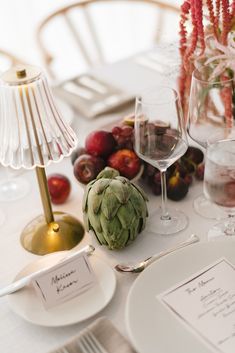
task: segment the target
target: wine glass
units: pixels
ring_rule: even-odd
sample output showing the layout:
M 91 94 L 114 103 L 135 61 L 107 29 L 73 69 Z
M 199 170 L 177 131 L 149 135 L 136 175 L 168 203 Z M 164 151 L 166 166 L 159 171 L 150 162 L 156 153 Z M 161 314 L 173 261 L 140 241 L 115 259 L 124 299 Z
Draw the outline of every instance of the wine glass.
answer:
M 213 203 L 214 203 L 223 209 L 227 213 L 227 218 L 212 227 L 208 233 L 208 240 L 214 240 L 224 238 L 224 237 L 235 236 L 235 129 L 225 129 L 225 131 L 213 135 L 208 141 L 206 153 L 205 171 L 204 180 L 204 195 Z
M 15 201 L 25 197 L 29 192 L 30 190 L 30 185 L 28 181 L 23 177 L 19 174 L 23 172 L 21 171 L 17 171 L 7 167 L 6 169 L 5 167 L 5 172 L 6 176 L 0 182 L 0 201 L 9 202 Z
M 151 230 L 157 234 L 172 234 L 180 231 L 186 227 L 188 223 L 188 219 L 182 212 L 173 209 L 169 210 L 167 206 L 166 175 L 167 168 L 171 165 L 186 152 L 188 146 L 186 133 L 184 125 L 182 111 L 178 94 L 174 89 L 164 86 L 159 86 L 144 92 L 140 97 L 136 98 L 135 117 L 135 150 L 139 157 L 153 166 L 159 169 L 161 176 L 162 199 L 161 208 L 151 216 L 149 225 Z
M 204 149 L 206 148 L 208 138 L 214 134 L 225 129 L 233 124 L 233 105 L 234 84 L 232 79 L 226 70 L 218 75 L 215 75 L 217 67 L 208 65 L 195 70 L 192 76 L 187 126 L 187 130 L 190 137 Z M 205 218 L 214 219 L 220 219 L 226 217 L 224 211 L 219 208 L 202 194 L 194 200 L 194 208 L 197 213 Z

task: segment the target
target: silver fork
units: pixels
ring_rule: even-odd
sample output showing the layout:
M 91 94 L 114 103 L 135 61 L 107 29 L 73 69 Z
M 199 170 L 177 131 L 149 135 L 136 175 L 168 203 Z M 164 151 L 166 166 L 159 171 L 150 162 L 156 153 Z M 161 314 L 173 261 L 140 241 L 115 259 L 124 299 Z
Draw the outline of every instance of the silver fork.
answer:
M 80 338 L 78 342 L 79 347 L 81 348 L 83 353 L 108 353 L 105 349 L 96 338 L 93 334 L 93 333 L 87 330 Z

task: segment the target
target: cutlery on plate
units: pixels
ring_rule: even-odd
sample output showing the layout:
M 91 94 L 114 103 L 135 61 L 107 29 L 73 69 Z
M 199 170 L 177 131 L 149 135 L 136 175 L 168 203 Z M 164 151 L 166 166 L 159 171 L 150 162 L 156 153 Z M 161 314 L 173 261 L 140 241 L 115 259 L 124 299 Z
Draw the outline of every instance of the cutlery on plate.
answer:
M 85 76 L 85 75 L 77 78 L 77 82 L 83 85 L 88 88 L 93 90 L 98 93 L 104 95 L 108 93 L 108 88 L 106 84 L 106 86 L 102 83 L 100 82 L 96 79 L 90 76 Z
M 177 244 L 176 245 L 157 254 L 153 255 L 142 261 L 138 263 L 134 264 L 128 264 L 121 263 L 116 265 L 115 268 L 117 271 L 122 272 L 140 273 L 141 272 L 149 265 L 159 259 L 177 250 L 185 247 L 194 243 L 199 242 L 200 238 L 196 235 L 192 234 L 189 239 Z
M 68 92 L 76 95 L 86 100 L 90 100 L 94 99 L 94 95 L 91 91 L 91 90 L 84 87 L 80 86 L 77 84 L 71 81 L 70 82 L 66 82 L 63 86 L 64 89 Z
M 85 333 L 80 336 L 78 343 L 78 345 L 81 349 L 83 353 L 108 353 L 107 351 L 101 344 L 93 334 L 92 332 L 87 330 Z
M 0 290 L 0 297 L 10 294 L 17 291 L 30 284 L 30 283 L 34 278 L 40 274 L 40 275 L 45 272 L 49 269 L 53 268 L 56 265 L 65 261 L 66 260 L 71 259 L 79 254 L 85 251 L 87 255 L 91 255 L 94 251 L 95 249 L 92 245 L 88 245 L 78 251 L 72 251 L 67 254 L 61 259 L 57 262 L 51 266 L 48 266 L 32 273 L 17 280 L 13 282 L 9 285 L 1 289 Z

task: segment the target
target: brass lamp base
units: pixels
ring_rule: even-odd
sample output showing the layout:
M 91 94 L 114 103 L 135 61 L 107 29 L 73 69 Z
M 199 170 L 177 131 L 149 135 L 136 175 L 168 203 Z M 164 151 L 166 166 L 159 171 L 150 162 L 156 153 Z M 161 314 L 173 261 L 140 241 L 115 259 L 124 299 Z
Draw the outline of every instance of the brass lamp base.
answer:
M 82 239 L 85 233 L 84 227 L 77 219 L 70 215 L 62 212 L 54 212 L 54 221 L 48 224 L 45 220 L 44 216 L 39 216 L 30 222 L 24 229 L 21 235 L 21 243 L 24 248 L 30 252 L 39 255 L 43 255 L 57 251 L 68 250 L 72 248 L 78 244 Z

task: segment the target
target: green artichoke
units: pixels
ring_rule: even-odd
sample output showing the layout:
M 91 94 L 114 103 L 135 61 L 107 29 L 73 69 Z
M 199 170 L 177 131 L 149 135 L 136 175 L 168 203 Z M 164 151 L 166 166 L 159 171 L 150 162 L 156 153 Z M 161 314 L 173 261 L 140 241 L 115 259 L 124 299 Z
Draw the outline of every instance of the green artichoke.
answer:
M 96 236 L 100 244 L 108 246 L 109 249 L 120 249 L 124 247 L 136 238 L 137 234 L 141 232 L 144 228 L 148 214 L 146 202 L 147 198 L 143 191 L 138 187 L 130 182 L 127 178 L 120 176 L 118 172 L 114 169 L 107 167 L 100 172 L 96 179 L 92 180 L 86 187 L 83 199 L 83 211 L 85 227 L 87 231 L 92 230 Z

